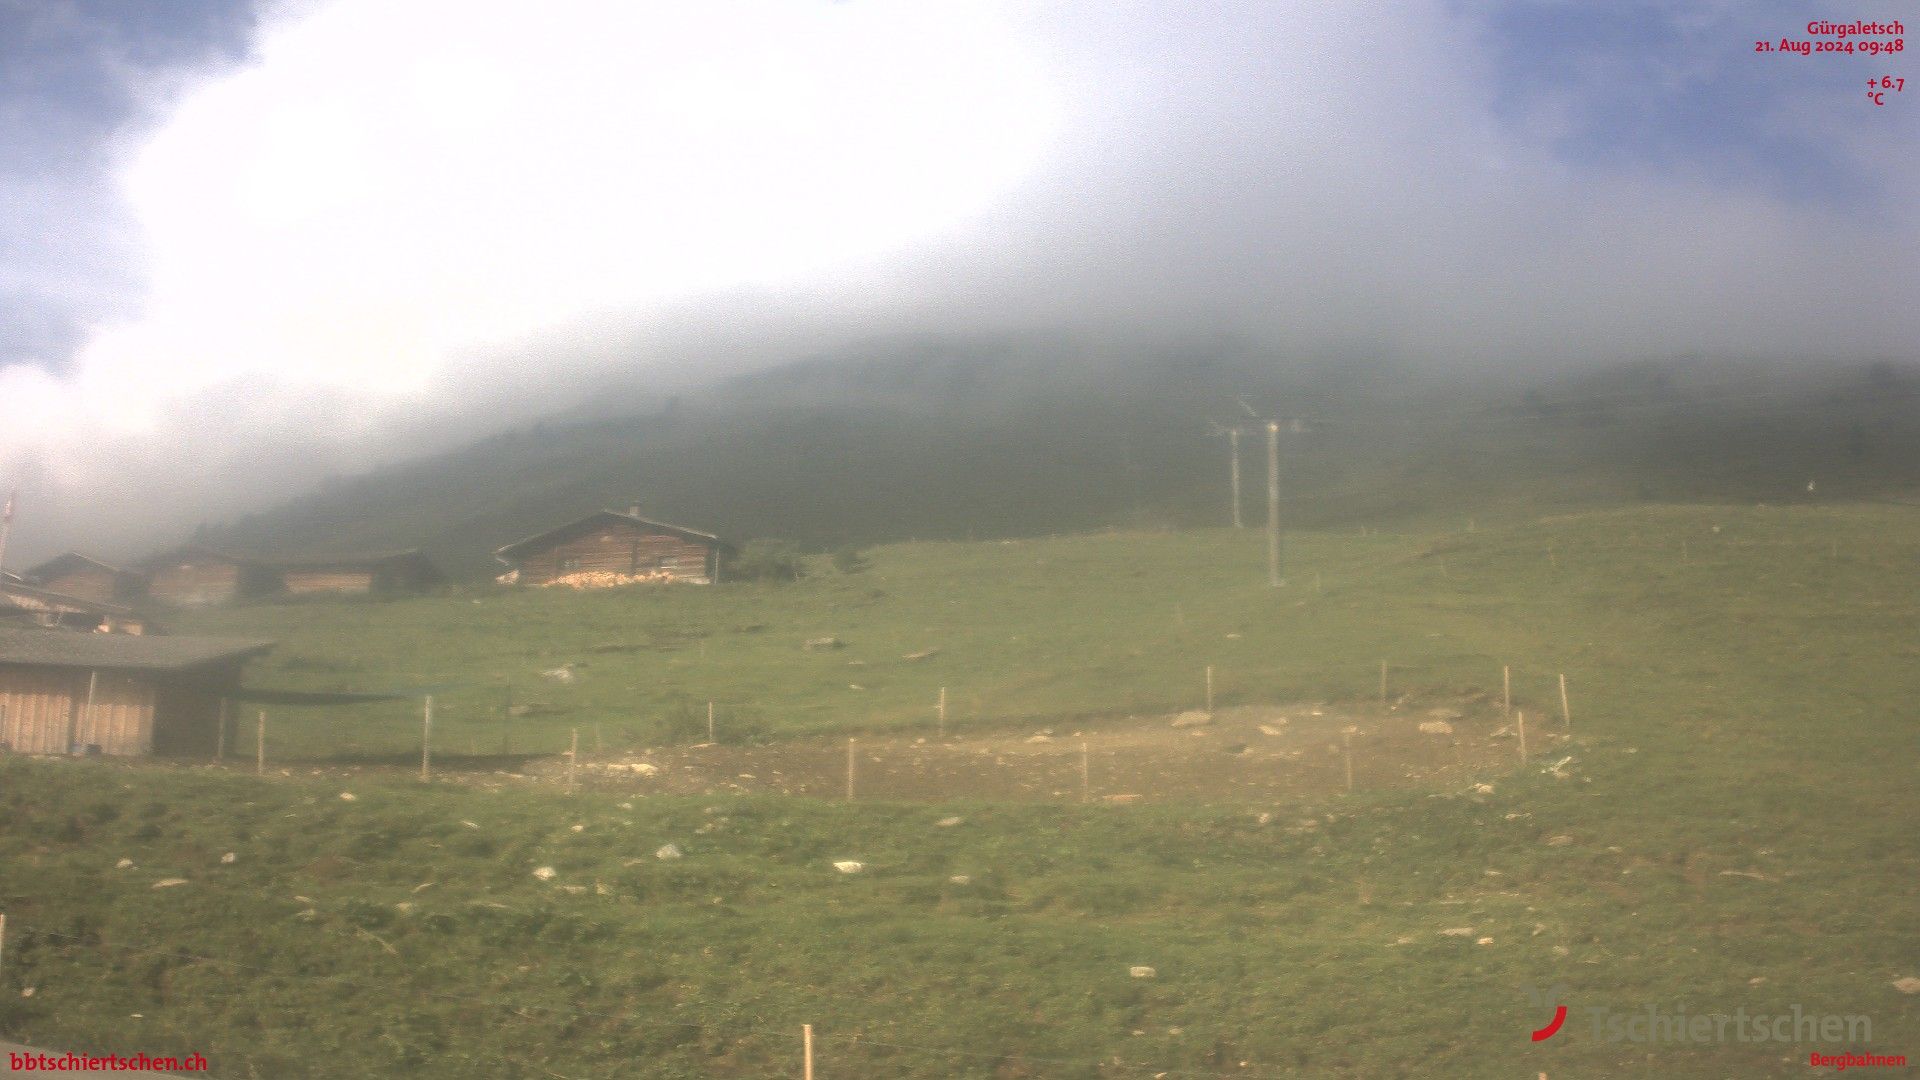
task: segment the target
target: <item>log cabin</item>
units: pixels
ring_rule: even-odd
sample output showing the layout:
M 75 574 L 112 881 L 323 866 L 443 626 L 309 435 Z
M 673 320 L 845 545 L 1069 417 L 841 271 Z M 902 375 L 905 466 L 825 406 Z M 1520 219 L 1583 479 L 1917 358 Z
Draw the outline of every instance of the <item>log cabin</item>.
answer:
M 123 604 L 140 596 L 144 583 L 141 575 L 134 571 L 116 567 L 77 551 L 69 551 L 25 571 L 25 576 L 30 583 L 46 590 L 66 596 L 108 604 Z
M 150 620 L 129 607 L 61 593 L 21 583 L 11 574 L 0 581 L 0 625 L 32 625 L 111 633 L 141 634 L 157 630 Z
M 321 556 L 295 559 L 276 560 L 270 564 L 278 579 L 278 591 L 286 596 L 335 595 L 396 595 L 421 592 L 445 580 L 436 566 L 417 550 Z
M 577 581 L 587 584 L 615 585 L 636 582 L 675 582 L 710 584 L 720 579 L 724 562 L 736 552 L 733 546 L 711 534 L 642 518 L 636 506 L 625 512 L 604 510 L 497 549 L 496 557 L 512 569 L 509 578 L 520 584 L 541 585 Z
M 135 636 L 0 626 L 0 748 L 23 754 L 210 755 L 215 752 L 224 698 L 238 691 L 245 662 L 273 648 L 273 642 L 193 636 Z
M 222 553 L 195 546 L 188 546 L 147 560 L 141 567 L 146 576 L 146 596 L 157 603 L 177 607 L 213 606 L 270 593 L 277 587 L 273 570 L 261 561 Z

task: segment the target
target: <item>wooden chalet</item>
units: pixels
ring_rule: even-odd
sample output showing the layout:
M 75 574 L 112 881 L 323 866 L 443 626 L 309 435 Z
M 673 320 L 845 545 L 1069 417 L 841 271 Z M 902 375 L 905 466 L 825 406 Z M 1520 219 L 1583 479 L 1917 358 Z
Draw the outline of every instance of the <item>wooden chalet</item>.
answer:
M 110 633 L 142 634 L 154 629 L 150 620 L 129 607 L 66 594 L 22 583 L 11 574 L 0 580 L 0 625 L 31 625 Z
M 733 546 L 711 534 L 641 518 L 636 507 L 624 512 L 604 510 L 498 549 L 495 556 L 512 569 L 511 580 L 521 584 L 539 585 L 570 582 L 617 585 L 633 582 L 678 582 L 708 584 L 720 580 L 724 561 L 735 553 Z
M 391 552 L 322 556 L 298 559 L 276 560 L 269 564 L 277 577 L 278 591 L 289 596 L 328 595 L 394 595 L 421 592 L 445 580 L 436 566 L 417 550 Z
M 272 649 L 272 642 L 195 636 L 136 636 L 0 626 L 0 747 L 15 753 L 43 754 L 97 753 L 122 756 L 151 754 L 211 755 L 217 745 L 223 698 L 238 691 L 245 661 Z
M 121 604 L 139 598 L 143 589 L 143 577 L 137 572 L 116 567 L 77 551 L 69 551 L 25 571 L 24 576 L 32 584 L 58 594 L 108 604 Z
M 263 561 L 230 555 L 190 545 L 148 560 L 142 566 L 146 579 L 146 596 L 157 603 L 175 607 L 215 606 L 270 593 L 277 588 L 274 571 Z

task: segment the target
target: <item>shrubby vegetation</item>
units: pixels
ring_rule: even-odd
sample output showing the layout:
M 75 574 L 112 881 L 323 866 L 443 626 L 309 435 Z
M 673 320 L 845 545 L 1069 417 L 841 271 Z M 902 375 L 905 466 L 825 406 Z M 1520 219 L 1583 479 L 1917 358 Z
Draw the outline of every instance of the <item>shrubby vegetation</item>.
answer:
M 727 562 L 722 573 L 722 580 L 773 582 L 790 582 L 799 580 L 807 573 L 807 560 L 796 545 L 783 540 L 773 539 L 756 539 L 745 544 L 737 555 Z

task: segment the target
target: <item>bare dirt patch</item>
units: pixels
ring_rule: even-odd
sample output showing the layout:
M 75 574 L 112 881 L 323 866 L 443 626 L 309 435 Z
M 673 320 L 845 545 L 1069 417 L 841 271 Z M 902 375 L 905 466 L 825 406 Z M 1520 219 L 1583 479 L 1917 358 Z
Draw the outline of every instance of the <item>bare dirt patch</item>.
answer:
M 1241 706 L 1204 714 L 1139 716 L 1015 731 L 861 735 L 854 743 L 856 797 L 895 800 L 979 799 L 1024 801 L 1257 800 L 1346 790 L 1349 738 L 1354 790 L 1460 783 L 1469 775 L 1518 762 L 1517 744 L 1497 705 L 1474 699 L 1397 704 L 1389 708 L 1315 703 L 1280 706 Z M 575 772 L 563 756 L 530 762 L 526 774 L 549 782 L 574 782 L 593 789 L 668 794 L 767 793 L 844 799 L 847 786 L 847 740 L 787 741 L 768 746 L 700 745 L 601 755 L 582 754 Z M 1537 757 L 1552 748 L 1558 733 L 1529 731 L 1530 750 Z

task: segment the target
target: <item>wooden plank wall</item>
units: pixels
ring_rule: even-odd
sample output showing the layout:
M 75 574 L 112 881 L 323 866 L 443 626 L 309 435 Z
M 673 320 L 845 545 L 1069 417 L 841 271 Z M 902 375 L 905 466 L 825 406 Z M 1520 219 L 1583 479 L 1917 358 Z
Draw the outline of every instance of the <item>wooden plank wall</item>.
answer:
M 139 755 L 151 752 L 154 696 L 150 682 L 140 675 L 112 672 L 99 672 L 91 712 L 86 708 L 88 672 L 74 669 L 13 667 L 0 669 L 0 740 L 20 754 L 66 754 L 73 747 L 99 746 L 105 755 Z
M 195 562 L 182 565 L 163 567 L 154 571 L 148 586 L 149 595 L 164 603 L 185 606 L 229 603 L 238 597 L 240 590 L 240 566 L 223 562 Z
M 83 567 L 48 579 L 41 587 L 53 592 L 103 603 L 111 603 L 117 599 L 117 585 L 115 577 L 111 572 L 99 568 Z
M 67 670 L 0 666 L 0 740 L 14 752 L 28 754 L 64 754 L 68 752 L 70 728 L 77 707 L 75 691 L 84 696 L 86 675 Z
M 116 672 L 99 672 L 95 686 L 91 710 L 87 709 L 84 683 L 79 692 L 80 710 L 76 743 L 81 748 L 98 744 L 103 754 L 119 756 L 145 755 L 153 750 L 154 691 L 150 680 L 139 675 Z
M 374 573 L 370 570 L 341 569 L 337 570 L 289 570 L 282 573 L 283 590 L 290 595 L 306 595 L 324 593 L 349 594 L 366 594 L 374 590 Z
M 709 546 L 671 535 L 651 533 L 635 527 L 609 525 L 523 558 L 520 567 L 522 583 L 539 584 L 569 573 L 581 572 L 644 573 L 663 569 L 675 580 L 703 583 L 708 582 Z M 578 565 L 567 569 L 567 560 L 578 560 Z

